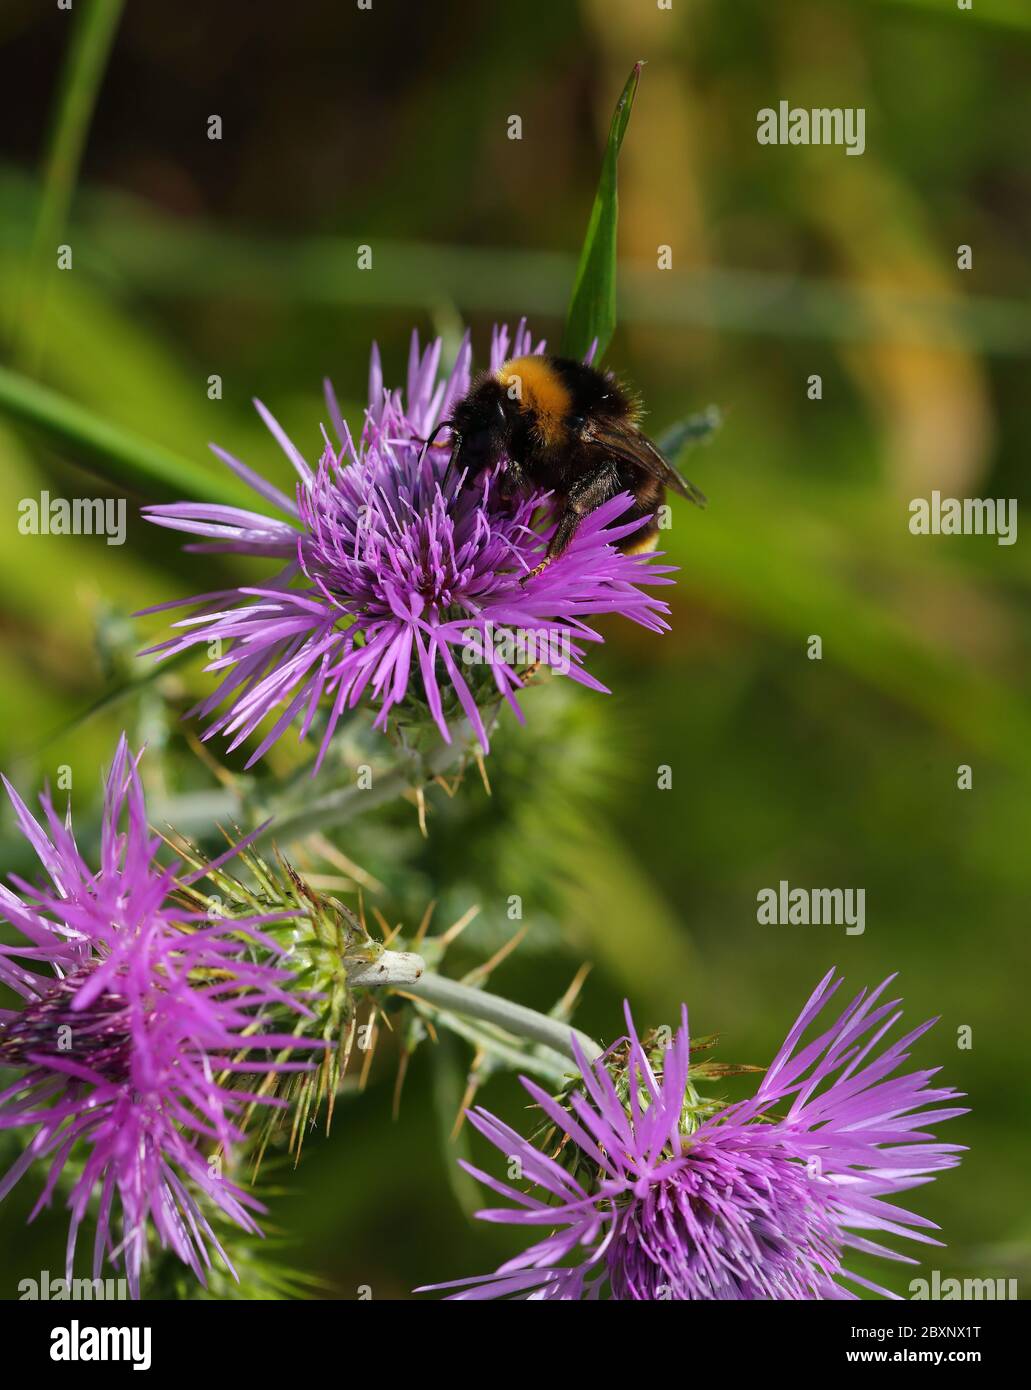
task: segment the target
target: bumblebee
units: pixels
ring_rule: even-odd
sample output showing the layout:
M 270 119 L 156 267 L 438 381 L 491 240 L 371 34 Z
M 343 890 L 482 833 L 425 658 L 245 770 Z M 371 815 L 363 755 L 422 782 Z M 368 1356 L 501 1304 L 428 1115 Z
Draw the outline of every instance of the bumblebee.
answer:
M 645 526 L 615 544 L 628 555 L 655 549 L 658 539 L 657 513 L 668 487 L 701 507 L 707 499 L 675 470 L 640 429 L 641 405 L 613 376 L 576 360 L 535 354 L 505 362 L 497 372 L 482 375 L 438 429 L 450 428 L 452 452 L 447 474 L 457 468 L 464 488 L 504 460 L 497 484 L 503 497 L 538 488 L 552 491 L 558 520 L 542 562 L 523 582 L 540 573 L 568 548 L 583 518 L 619 493 L 628 491 L 635 500 L 620 521 L 648 518 Z

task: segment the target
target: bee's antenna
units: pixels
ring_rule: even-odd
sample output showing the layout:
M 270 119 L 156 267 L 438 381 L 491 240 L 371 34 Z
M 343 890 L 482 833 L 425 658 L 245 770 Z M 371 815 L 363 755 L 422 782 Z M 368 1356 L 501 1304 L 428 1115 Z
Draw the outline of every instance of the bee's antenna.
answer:
M 420 454 L 419 463 L 421 465 L 429 448 L 437 437 L 443 430 L 452 428 L 452 422 L 446 419 L 439 422 L 433 429 L 425 441 L 423 441 L 423 447 Z

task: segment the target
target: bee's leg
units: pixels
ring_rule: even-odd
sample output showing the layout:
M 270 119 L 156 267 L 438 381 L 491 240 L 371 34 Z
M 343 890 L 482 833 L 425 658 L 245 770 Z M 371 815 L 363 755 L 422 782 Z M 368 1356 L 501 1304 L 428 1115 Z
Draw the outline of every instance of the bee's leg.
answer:
M 497 485 L 498 493 L 502 500 L 508 501 L 527 489 L 528 482 L 520 462 L 514 459 L 508 459 L 498 476 Z
M 607 462 L 584 474 L 570 487 L 563 510 L 542 562 L 521 580 L 524 584 L 541 573 L 567 549 L 583 519 L 616 494 L 620 486 L 617 470 L 611 463 Z

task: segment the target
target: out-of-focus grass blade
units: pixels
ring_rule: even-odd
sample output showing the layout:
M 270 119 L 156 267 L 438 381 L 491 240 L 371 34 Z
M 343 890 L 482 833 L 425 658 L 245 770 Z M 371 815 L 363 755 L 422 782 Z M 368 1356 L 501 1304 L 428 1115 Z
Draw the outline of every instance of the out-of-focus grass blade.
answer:
M 84 146 L 107 60 L 125 0 L 89 0 L 75 20 L 52 123 L 41 183 L 42 193 L 33 238 L 20 320 L 14 328 L 20 360 L 35 368 L 42 350 L 46 325 L 46 290 L 61 234 L 66 223 Z
M 70 462 L 89 467 L 117 486 L 156 500 L 189 500 L 250 506 L 254 498 L 230 476 L 215 479 L 198 466 L 118 428 L 56 392 L 10 370 L 0 367 L 0 412 L 40 436 Z
M 704 989 L 705 963 L 692 938 L 685 918 L 668 902 L 623 840 L 599 819 L 592 824 L 590 833 L 565 842 L 568 852 L 567 880 L 563 889 L 563 923 L 586 947 L 585 954 L 602 969 L 609 969 L 627 995 L 654 1017 L 670 1017 L 683 995 L 686 980 L 700 995 Z M 633 923 L 633 951 L 627 951 L 627 923 Z M 663 968 L 657 972 L 654 962 L 662 960 Z
M 801 634 L 834 632 L 833 659 L 852 673 L 962 741 L 1021 771 L 1031 770 L 1031 714 L 1023 694 L 1002 679 L 962 659 L 914 627 L 876 592 L 863 592 L 850 577 L 869 565 L 866 538 L 854 545 L 839 528 L 828 527 L 810 511 L 792 504 L 782 491 L 772 491 L 754 477 L 735 485 L 733 465 L 722 468 L 720 503 L 706 514 L 703 524 L 690 527 L 690 542 L 670 545 L 671 558 L 685 567 L 678 583 L 720 608 L 745 613 L 749 620 L 798 644 Z M 776 510 L 777 526 L 768 524 Z
M 597 339 L 597 359 L 601 358 L 611 339 L 616 324 L 617 222 L 618 215 L 617 174 L 618 156 L 627 127 L 643 64 L 639 61 L 634 67 L 617 103 L 611 124 L 599 182 L 576 275 L 563 341 L 563 351 L 568 357 L 583 358 Z
M 358 234 L 330 237 L 261 238 L 219 225 L 206 226 L 168 216 L 129 197 L 84 189 L 72 224 L 78 263 L 102 287 L 117 265 L 120 285 L 155 302 L 230 296 L 247 303 L 278 302 L 292 307 L 401 308 L 434 314 L 444 296 L 467 314 L 556 315 L 566 300 L 575 258 L 560 252 L 377 239 L 377 256 L 384 273 L 370 277 L 357 267 L 351 250 Z M 960 297 L 934 289 L 868 285 L 781 272 L 709 267 L 655 274 L 653 263 L 623 260 L 621 322 L 663 327 L 689 325 L 739 332 L 826 341 L 940 346 L 945 338 L 965 348 L 1003 356 L 1026 356 L 1031 346 L 1031 316 L 1024 300 L 970 292 Z M 21 242 L 34 204 L 31 186 L 15 169 L 0 167 L 0 296 L 4 295 L 4 254 Z M 48 349 L 48 365 L 62 346 L 55 330 Z M 114 299 L 102 303 L 109 323 L 119 314 Z M 72 286 L 67 275 L 60 285 L 66 311 Z M 123 323 L 122 334 L 141 335 L 139 322 Z M 83 277 L 77 277 L 75 292 L 79 308 L 84 301 Z
M 173 655 L 160 662 L 153 659 L 142 675 L 112 685 L 88 706 L 49 734 L 32 752 L 37 756 L 58 741 L 75 732 L 91 719 L 107 710 L 113 709 L 125 700 L 143 691 L 172 669 L 183 666 L 195 654 L 191 649 Z
M 482 1204 L 483 1195 L 478 1185 L 459 1164 L 458 1159 L 471 1160 L 467 1126 L 463 1124 L 455 1131 L 456 1122 L 462 1110 L 468 1068 L 462 1064 L 459 1055 L 460 1046 L 446 1030 L 442 1030 L 431 1053 L 433 1104 L 443 1163 L 451 1190 L 460 1208 L 470 1220 Z

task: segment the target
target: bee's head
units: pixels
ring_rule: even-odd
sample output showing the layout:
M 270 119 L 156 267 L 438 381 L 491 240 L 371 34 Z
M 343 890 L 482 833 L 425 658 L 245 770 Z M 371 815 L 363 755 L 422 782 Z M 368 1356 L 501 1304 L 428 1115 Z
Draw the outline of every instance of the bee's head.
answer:
M 510 441 L 512 424 L 506 409 L 506 394 L 495 378 L 487 378 L 480 383 L 456 406 L 451 419 L 453 447 L 449 471 L 453 469 L 470 481 L 486 470 L 495 466 L 506 452 Z

